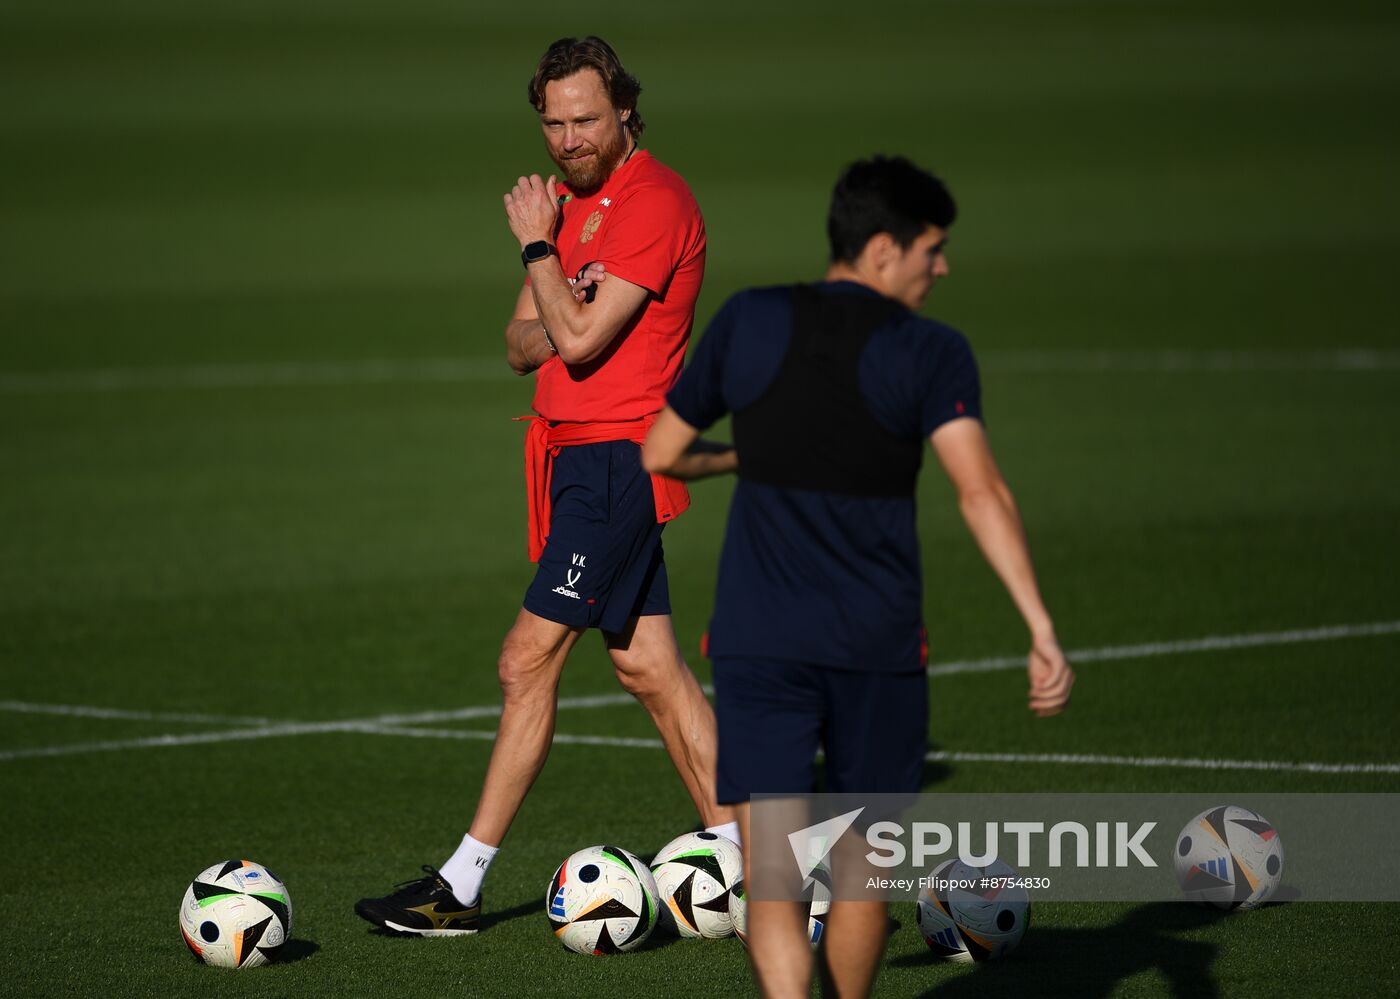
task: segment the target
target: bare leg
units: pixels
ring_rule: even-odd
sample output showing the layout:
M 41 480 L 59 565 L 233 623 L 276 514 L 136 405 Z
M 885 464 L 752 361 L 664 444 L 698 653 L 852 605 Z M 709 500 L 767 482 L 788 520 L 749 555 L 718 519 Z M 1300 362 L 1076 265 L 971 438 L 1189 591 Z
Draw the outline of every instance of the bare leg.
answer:
M 483 787 L 469 834 L 484 844 L 499 846 L 525 797 L 546 761 L 554 733 L 558 682 L 566 658 L 583 631 L 547 620 L 522 609 L 503 643 L 498 669 L 503 696 L 503 711 Z
M 733 808 L 716 804 L 715 778 L 717 755 L 716 723 L 714 713 L 693 673 L 682 657 L 675 638 L 670 615 L 652 615 L 633 619 L 627 632 L 609 639 L 607 648 L 621 685 L 643 705 L 650 715 L 672 760 L 706 827 L 733 821 Z
M 747 911 L 749 956 L 762 993 L 768 999 L 808 999 L 813 970 L 813 956 L 807 929 L 807 920 L 803 904 L 796 901 L 756 901 L 750 889 Z M 743 841 L 745 882 L 752 886 L 751 845 L 749 822 L 750 811 L 748 802 L 734 806 Z
M 840 999 L 869 996 L 885 948 L 888 932 L 887 904 L 883 901 L 846 901 L 833 902 L 828 918 L 828 929 L 824 934 L 823 955 L 826 983 Z

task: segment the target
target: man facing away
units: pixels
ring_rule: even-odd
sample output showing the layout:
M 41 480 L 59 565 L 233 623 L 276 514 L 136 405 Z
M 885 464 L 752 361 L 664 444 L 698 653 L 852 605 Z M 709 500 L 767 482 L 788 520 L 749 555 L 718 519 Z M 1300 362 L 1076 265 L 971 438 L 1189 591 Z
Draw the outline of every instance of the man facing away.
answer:
M 762 792 L 802 794 L 815 790 L 814 755 L 824 749 L 826 792 L 905 793 L 919 790 L 928 728 L 920 556 L 915 525 L 915 482 L 928 439 L 958 494 L 964 519 L 1031 632 L 1029 707 L 1043 717 L 1064 709 L 1074 678 L 1041 599 L 1017 508 L 993 458 L 982 424 L 979 379 L 970 346 L 956 330 L 914 314 L 947 271 L 945 240 L 956 206 L 941 181 L 902 158 L 876 158 L 851 165 L 837 183 L 827 220 L 832 262 L 823 283 L 740 291 L 716 315 L 646 441 L 642 463 L 650 471 L 692 478 L 700 471 L 687 451 L 701 430 L 731 412 L 738 476 L 725 537 L 709 639 L 719 728 L 718 801 L 736 804 L 747 847 L 750 794 Z M 751 896 L 748 909 L 750 956 L 765 995 L 807 996 L 813 967 L 804 913 L 798 902 L 760 901 Z M 831 983 L 841 996 L 868 994 L 886 941 L 886 903 L 838 899 L 831 908 L 823 951 Z
M 661 536 L 663 524 L 684 510 L 689 498 L 679 482 L 647 474 L 640 466 L 640 445 L 681 368 L 703 275 L 707 237 L 698 207 L 684 180 L 636 146 L 644 126 L 636 105 L 640 87 L 605 41 L 565 38 L 548 47 L 528 88 L 550 154 L 565 179 L 521 177 L 503 202 L 528 275 L 505 333 L 508 362 L 519 375 L 536 371 L 535 412 L 527 433 L 526 470 L 530 557 L 539 567 L 498 659 L 503 708 L 491 759 L 469 831 L 443 866 L 381 898 L 362 899 L 354 908 L 363 918 L 393 932 L 425 936 L 469 934 L 479 929 L 481 884 L 524 798 L 543 766 L 553 738 L 559 678 L 567 656 L 588 628 L 601 629 L 618 680 L 646 708 L 707 828 L 738 839 L 732 811 L 714 803 L 715 718 L 679 650 L 672 627 Z

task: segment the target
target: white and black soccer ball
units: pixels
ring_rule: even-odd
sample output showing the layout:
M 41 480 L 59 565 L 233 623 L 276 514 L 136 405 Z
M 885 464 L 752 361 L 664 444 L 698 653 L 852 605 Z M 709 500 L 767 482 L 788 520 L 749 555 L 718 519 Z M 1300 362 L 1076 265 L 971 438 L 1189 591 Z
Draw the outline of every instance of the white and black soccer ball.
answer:
M 264 866 L 248 860 L 231 860 L 211 866 L 194 879 L 186 891 L 180 909 L 179 918 L 182 935 L 190 951 L 205 964 L 222 967 L 248 968 L 263 965 L 274 959 L 289 937 L 292 923 L 292 902 L 286 885 Z
M 545 900 L 546 913 L 556 936 L 565 947 L 577 953 L 603 955 L 625 952 L 639 947 L 650 935 L 658 920 L 658 896 L 656 883 L 649 869 L 632 853 L 616 846 L 598 845 L 574 852 L 560 865 L 552 878 Z
M 1177 880 L 1189 900 L 1228 910 L 1253 908 L 1265 903 L 1281 883 L 1284 859 L 1282 842 L 1276 829 L 1259 814 L 1240 806 L 1226 805 L 1209 809 L 1189 821 L 1179 835 L 1174 859 Z
M 804 881 L 802 899 L 808 914 L 808 937 L 813 949 L 817 948 L 823 940 L 832 898 L 831 873 L 822 865 L 818 865 Z M 746 947 L 748 946 L 747 906 L 747 889 L 744 881 L 740 880 L 732 888 L 730 894 L 730 914 L 735 934 Z
M 1024 886 L 1000 884 L 984 887 L 980 883 L 982 878 L 1017 878 L 1017 872 L 1002 860 L 996 860 L 984 867 L 975 867 L 958 860 L 949 860 L 942 863 L 929 874 L 929 884 L 922 889 L 917 900 L 916 919 L 921 933 L 930 950 L 939 958 L 959 962 L 994 960 L 1007 956 L 1020 942 L 1030 921 L 1030 898 Z M 972 887 L 940 887 L 938 881 L 972 882 Z
M 730 913 L 731 888 L 743 878 L 743 857 L 739 846 L 727 838 L 708 831 L 685 833 L 665 845 L 653 859 L 651 868 L 659 894 L 662 924 L 685 938 L 723 938 L 733 934 L 733 923 Z

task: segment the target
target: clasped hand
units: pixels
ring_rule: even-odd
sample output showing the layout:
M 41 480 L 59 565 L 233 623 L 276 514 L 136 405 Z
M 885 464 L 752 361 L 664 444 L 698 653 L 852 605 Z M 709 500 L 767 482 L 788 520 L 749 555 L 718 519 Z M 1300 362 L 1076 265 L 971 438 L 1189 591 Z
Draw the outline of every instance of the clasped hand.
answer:
M 509 226 L 523 248 L 529 242 L 553 240 L 559 212 L 557 200 L 556 179 L 553 174 L 545 181 L 536 173 L 528 177 L 520 176 L 510 192 L 504 194 L 504 205 Z

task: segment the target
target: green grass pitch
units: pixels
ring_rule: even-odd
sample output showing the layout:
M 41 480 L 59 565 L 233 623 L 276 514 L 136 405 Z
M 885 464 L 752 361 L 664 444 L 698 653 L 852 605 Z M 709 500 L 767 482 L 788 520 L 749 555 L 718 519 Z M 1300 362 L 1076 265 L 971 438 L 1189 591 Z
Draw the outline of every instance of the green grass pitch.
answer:
M 549 874 L 572 849 L 608 840 L 646 856 L 695 820 L 662 752 L 639 746 L 558 744 L 487 883 L 488 929 L 473 940 L 407 941 L 374 936 L 350 905 L 446 857 L 469 821 L 490 737 L 418 738 L 345 728 L 243 739 L 261 720 L 323 723 L 496 704 L 494 655 L 526 584 L 518 414 L 528 411 L 531 385 L 505 368 L 499 338 L 521 277 L 499 198 L 519 173 L 548 167 L 524 92 L 535 58 L 559 34 L 604 34 L 643 82 L 648 147 L 692 182 L 711 233 L 702 323 L 735 288 L 820 275 L 826 195 L 841 164 L 874 151 L 902 152 L 940 171 L 961 202 L 946 280 L 927 310 L 966 331 L 980 355 L 992 443 L 1024 511 L 1044 589 L 1067 648 L 1094 649 L 1400 620 L 1400 350 L 1392 293 L 1400 259 L 1398 16 L 1388 4 L 999 2 L 746 4 L 472 5 L 439 0 L 246 2 L 20 0 L 0 8 L 0 904 L 0 995 L 742 996 L 754 987 L 739 943 L 652 940 L 642 952 L 602 961 L 568 954 L 552 940 L 542 910 Z M 1354 791 L 1400 791 L 1400 633 L 1083 660 L 1073 710 L 1048 722 L 1030 716 L 1016 670 L 938 675 L 932 686 L 931 791 Z M 906 905 L 877 985 L 877 995 L 1304 996 L 1400 993 L 1396 904 L 1287 904 L 1221 919 L 1188 906 L 1042 904 L 1019 951 L 998 966 L 968 969 L 931 963 Z M 190 877 L 234 855 L 263 861 L 288 881 L 296 908 L 288 961 L 241 975 L 197 966 L 180 944 L 175 912 Z M 1026 645 L 1017 617 L 961 527 L 947 487 L 931 467 L 919 497 L 934 661 L 1010 656 Z M 666 537 L 677 629 L 697 674 L 729 484 L 707 482 Z M 1390 765 L 1371 773 L 958 760 L 959 752 Z M 654 734 L 638 706 L 562 709 L 562 735 L 649 738 Z M 617 692 L 599 642 L 588 640 L 565 672 L 563 697 Z M 420 728 L 489 734 L 489 714 Z M 88 706 L 111 716 L 20 710 L 25 705 Z

